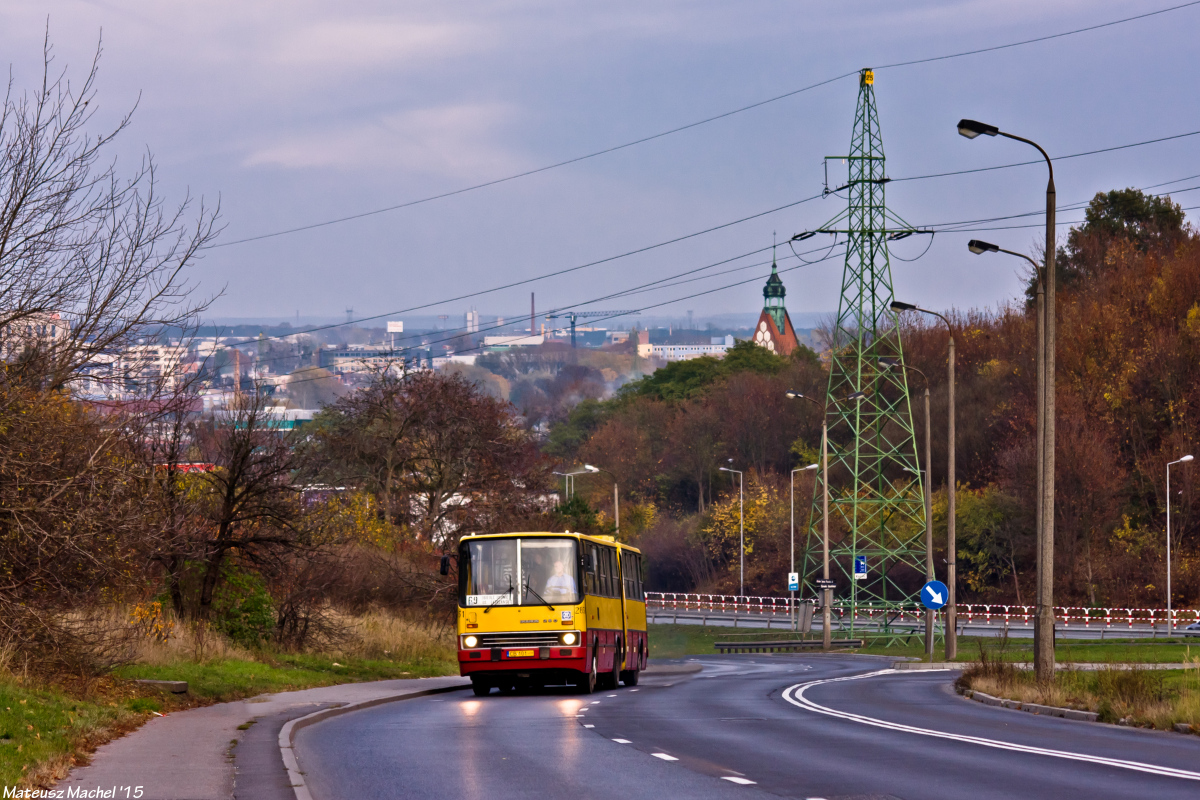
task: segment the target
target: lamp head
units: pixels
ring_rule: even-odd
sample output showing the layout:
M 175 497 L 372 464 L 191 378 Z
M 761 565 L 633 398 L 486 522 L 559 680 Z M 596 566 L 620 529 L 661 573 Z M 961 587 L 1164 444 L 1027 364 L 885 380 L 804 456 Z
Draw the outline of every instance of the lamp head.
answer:
M 815 463 L 804 467 L 803 470 L 804 471 L 814 470 L 819 468 L 819 464 Z
M 918 308 L 913 304 L 907 303 L 895 300 L 890 303 L 891 310 L 897 313 L 915 310 Z
M 981 254 L 987 252 L 999 252 L 999 246 L 981 240 L 973 239 L 968 242 L 968 247 L 971 252 L 975 254 Z
M 860 401 L 866 397 L 865 393 L 861 391 L 857 391 L 847 396 L 846 400 L 851 400 Z
M 794 390 L 790 389 L 786 391 L 785 396 L 791 399 L 801 398 L 804 396 L 800 393 Z
M 588 472 L 592 473 L 596 473 L 600 472 L 599 468 L 593 466 L 589 464 L 585 464 L 584 469 Z
M 959 134 L 969 139 L 973 139 L 982 134 L 995 137 L 999 132 L 998 127 L 973 120 L 967 119 L 961 119 L 957 126 Z
M 888 357 L 878 359 L 878 365 L 883 369 L 888 370 L 899 365 L 899 363 L 896 359 Z
M 1181 456 L 1180 462 L 1189 462 L 1193 460 L 1193 456 L 1191 455 L 1186 455 L 1182 457 Z

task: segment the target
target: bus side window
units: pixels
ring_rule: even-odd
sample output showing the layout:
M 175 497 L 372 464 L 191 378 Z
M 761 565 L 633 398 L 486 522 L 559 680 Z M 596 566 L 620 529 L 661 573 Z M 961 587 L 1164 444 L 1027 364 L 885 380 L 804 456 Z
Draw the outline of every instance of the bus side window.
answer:
M 597 555 L 597 549 L 594 545 L 586 544 L 586 552 L 591 555 L 594 568 L 591 573 L 585 573 L 584 582 L 585 593 L 593 595 L 598 594 L 598 575 L 600 567 Z
M 597 547 L 597 593 L 602 596 L 606 596 L 609 594 L 608 587 L 608 580 L 609 570 L 608 566 L 606 548 L 601 547 Z
M 643 556 L 639 555 L 637 564 L 638 568 L 635 574 L 635 578 L 638 597 L 639 600 L 644 602 L 645 598 L 643 582 L 643 564 L 644 566 Z
M 605 550 L 608 554 L 608 596 L 613 597 L 620 597 L 620 573 L 617 568 L 617 548 L 611 547 L 606 547 Z

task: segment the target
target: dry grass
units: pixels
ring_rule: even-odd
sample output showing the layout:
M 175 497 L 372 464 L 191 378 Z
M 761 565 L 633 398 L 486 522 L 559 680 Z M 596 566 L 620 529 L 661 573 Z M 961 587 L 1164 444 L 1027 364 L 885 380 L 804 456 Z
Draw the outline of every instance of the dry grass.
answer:
M 63 777 L 72 766 L 85 762 L 96 746 L 139 726 L 153 710 L 171 711 L 258 694 L 348 682 L 449 674 L 457 671 L 454 627 L 417 617 L 378 611 L 354 616 L 327 609 L 322 612 L 332 624 L 317 648 L 298 653 L 268 649 L 251 652 L 235 645 L 208 625 L 178 622 L 164 610 L 135 605 L 86 614 L 100 641 L 127 643 L 114 674 L 84 679 L 68 673 L 52 674 L 15 669 L 14 648 L 0 646 L 0 677 L 0 741 L 0 773 L 0 783 L 45 788 Z M 165 695 L 132 682 L 133 677 L 181 679 L 190 682 L 188 695 Z M 102 656 L 113 657 L 112 647 L 106 645 Z
M 395 661 L 423 661 L 455 657 L 455 630 L 451 626 L 433 621 L 421 620 L 382 611 L 376 611 L 357 616 L 342 615 L 338 620 L 347 634 L 347 642 L 340 650 L 345 654 L 368 658 L 385 658 Z
M 1189 649 L 1178 670 L 1151 670 L 1134 665 L 1130 668 L 1109 668 L 1093 671 L 1064 670 L 1056 673 L 1052 682 L 1040 683 L 1031 671 L 1013 668 L 982 652 L 980 661 L 967 668 L 959 680 L 959 686 L 1016 701 L 1098 712 L 1100 721 L 1169 730 L 1179 723 L 1187 723 L 1200 731 L 1200 656 L 1192 656 Z

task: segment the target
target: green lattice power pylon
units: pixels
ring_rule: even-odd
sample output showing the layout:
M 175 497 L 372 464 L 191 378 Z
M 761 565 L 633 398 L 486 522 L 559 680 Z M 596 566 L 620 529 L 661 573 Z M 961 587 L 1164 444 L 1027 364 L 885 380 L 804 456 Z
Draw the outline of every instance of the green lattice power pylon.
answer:
M 837 318 L 829 346 L 829 378 L 825 409 L 829 440 L 829 475 L 819 473 L 803 561 L 803 576 L 813 592 L 822 567 L 822 493 L 824 481 L 829 481 L 831 577 L 838 582 L 837 594 L 857 608 L 867 606 L 889 610 L 916 605 L 923 580 L 925 555 L 923 496 L 907 381 L 895 312 L 890 309 L 893 293 L 887 239 L 918 232 L 885 208 L 885 161 L 873 89 L 873 71 L 861 71 L 856 116 L 849 155 L 845 157 L 849 172 L 847 184 L 832 191 L 848 190 L 848 209 L 815 231 L 846 236 L 846 258 Z M 867 578 L 856 580 L 853 576 L 856 557 L 866 557 Z

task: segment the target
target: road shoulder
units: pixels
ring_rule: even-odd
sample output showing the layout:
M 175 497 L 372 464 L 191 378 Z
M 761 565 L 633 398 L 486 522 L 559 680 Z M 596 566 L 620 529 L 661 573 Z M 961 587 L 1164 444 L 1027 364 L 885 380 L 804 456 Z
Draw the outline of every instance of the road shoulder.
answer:
M 327 707 L 349 705 L 465 684 L 461 677 L 445 677 L 378 681 L 324 687 L 258 696 L 247 700 L 198 708 L 153 719 L 133 733 L 98 748 L 89 766 L 76 768 L 59 784 L 59 788 L 78 792 L 116 787 L 142 787 L 142 800 L 228 800 L 234 797 L 251 797 L 238 789 L 239 785 L 257 780 L 245 775 L 237 753 L 243 738 L 257 743 L 262 736 L 277 740 L 278 732 L 288 721 Z M 243 761 L 254 769 L 269 765 L 265 755 L 254 750 Z M 277 745 L 273 754 L 282 769 Z M 260 723 L 264 727 L 249 735 Z

